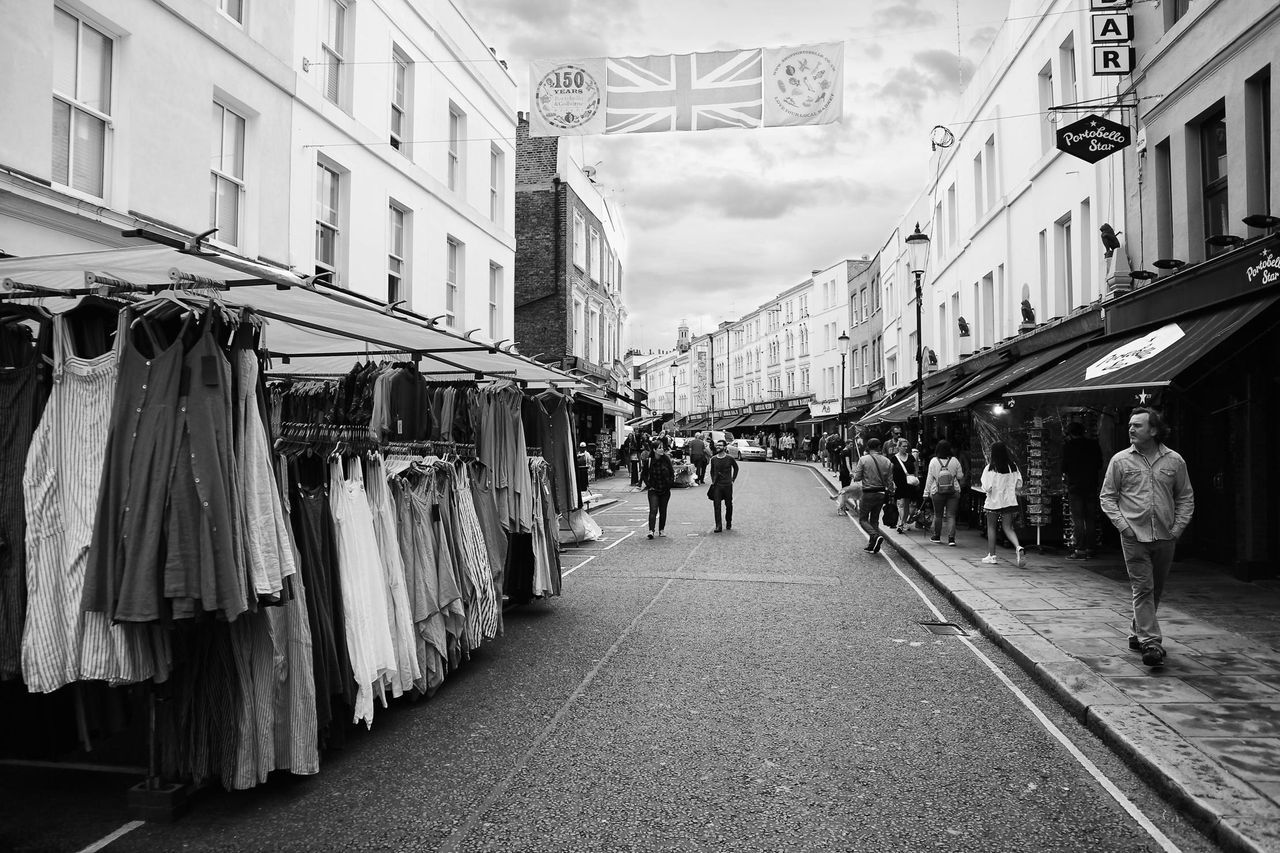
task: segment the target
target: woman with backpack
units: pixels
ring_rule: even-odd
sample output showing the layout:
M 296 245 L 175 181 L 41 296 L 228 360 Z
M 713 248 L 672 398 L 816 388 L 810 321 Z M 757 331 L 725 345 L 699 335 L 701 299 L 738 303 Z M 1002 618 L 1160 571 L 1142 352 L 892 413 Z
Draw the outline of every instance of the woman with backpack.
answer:
M 997 441 L 992 444 L 989 454 L 989 461 L 982 474 L 981 487 L 986 495 L 984 504 L 987 526 L 988 554 L 983 558 L 982 563 L 995 564 L 999 561 L 995 554 L 996 538 L 996 520 L 999 515 L 1006 535 L 1015 548 L 1016 564 L 1019 568 L 1026 568 L 1025 549 L 1020 544 L 1014 525 L 1014 516 L 1019 504 L 1019 498 L 1023 485 L 1021 473 L 1016 463 L 1011 459 L 1005 443 Z
M 954 547 L 956 519 L 964 478 L 963 469 L 958 459 L 954 456 L 950 442 L 944 439 L 936 445 L 934 458 L 930 460 L 924 493 L 931 501 L 934 515 L 931 542 L 939 542 L 945 525 L 948 545 Z

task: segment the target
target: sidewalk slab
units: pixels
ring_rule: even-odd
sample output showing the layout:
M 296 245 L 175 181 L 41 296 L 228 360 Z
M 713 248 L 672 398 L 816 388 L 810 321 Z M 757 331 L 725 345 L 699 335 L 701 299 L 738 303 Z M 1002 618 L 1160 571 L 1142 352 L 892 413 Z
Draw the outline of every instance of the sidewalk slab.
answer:
M 1027 548 L 1027 569 L 1016 568 L 1011 548 L 998 548 L 996 566 L 980 562 L 987 545 L 979 531 L 957 529 L 957 547 L 929 542 L 927 531 L 912 530 L 904 535 L 883 526 L 886 543 L 1125 760 L 1199 824 L 1214 841 L 1229 850 L 1280 853 L 1280 581 L 1240 582 L 1210 563 L 1177 560 L 1165 591 L 1160 614 L 1169 656 L 1161 668 L 1147 668 L 1128 646 L 1132 599 L 1122 558 L 1113 553 L 1085 562 L 1071 562 L 1052 549 Z M 820 472 L 833 491 L 839 488 L 835 474 L 814 463 L 803 463 Z

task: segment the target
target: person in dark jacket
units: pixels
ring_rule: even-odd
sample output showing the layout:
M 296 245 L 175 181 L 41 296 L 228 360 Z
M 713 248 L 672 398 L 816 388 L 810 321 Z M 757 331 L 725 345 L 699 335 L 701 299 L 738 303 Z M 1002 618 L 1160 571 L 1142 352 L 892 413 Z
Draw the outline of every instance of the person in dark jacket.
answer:
M 673 464 L 667 450 L 666 443 L 659 440 L 649 461 L 647 476 L 649 513 L 648 520 L 648 539 L 654 539 L 655 533 L 660 537 L 664 537 L 668 505 L 675 477 Z
M 1066 556 L 1068 560 L 1093 559 L 1096 533 L 1094 522 L 1097 508 L 1103 462 L 1101 449 L 1096 439 L 1085 436 L 1082 423 L 1074 421 L 1067 425 L 1066 431 L 1068 436 L 1063 448 L 1061 468 L 1063 481 L 1066 485 L 1073 530 L 1073 551 Z
M 740 470 L 737 461 L 727 455 L 725 442 L 718 442 L 716 452 L 709 465 L 712 481 L 707 494 L 708 498 L 713 501 L 715 525 L 713 532 L 718 533 L 726 529 L 732 530 L 733 504 L 733 484 Z M 724 512 L 722 525 L 722 503 Z
M 696 433 L 692 439 L 686 444 L 685 448 L 695 469 L 695 483 L 699 485 L 703 484 L 710 455 L 706 442 L 703 441 L 701 433 Z

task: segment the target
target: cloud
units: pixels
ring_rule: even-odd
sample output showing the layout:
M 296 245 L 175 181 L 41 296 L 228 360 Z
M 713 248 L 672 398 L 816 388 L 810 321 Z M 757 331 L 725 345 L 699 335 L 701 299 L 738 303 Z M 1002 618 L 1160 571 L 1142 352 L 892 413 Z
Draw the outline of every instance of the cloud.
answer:
M 838 177 L 816 177 L 800 179 L 771 178 L 760 175 L 736 173 L 717 175 L 693 175 L 675 180 L 647 181 L 632 187 L 626 192 L 628 222 L 648 229 L 667 227 L 678 229 L 686 219 L 708 216 L 727 221 L 740 220 L 779 220 L 799 211 L 866 193 L 868 189 L 859 183 Z
M 923 8 L 920 0 L 902 0 L 894 5 L 877 9 L 872 16 L 872 24 L 876 29 L 894 31 L 929 27 L 937 25 L 941 18 L 932 10 Z

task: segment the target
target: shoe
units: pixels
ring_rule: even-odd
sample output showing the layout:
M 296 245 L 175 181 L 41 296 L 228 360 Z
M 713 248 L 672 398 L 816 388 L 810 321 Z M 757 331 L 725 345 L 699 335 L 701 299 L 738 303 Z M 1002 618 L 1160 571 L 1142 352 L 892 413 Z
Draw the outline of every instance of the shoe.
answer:
M 941 541 L 940 536 L 934 535 L 929 536 L 929 542 L 940 543 Z
M 1128 646 L 1130 650 L 1138 651 L 1142 651 L 1142 645 L 1136 636 L 1130 636 L 1128 639 Z
M 711 531 L 714 533 L 720 533 L 722 532 L 722 528 L 720 527 L 716 527 Z
M 651 540 L 654 538 L 654 534 L 651 530 L 647 535 L 647 539 Z
M 998 564 L 999 560 L 997 556 L 993 554 L 988 554 L 982 558 L 982 563 L 987 564 Z
M 665 532 L 661 530 L 659 530 L 657 535 L 660 537 L 665 537 Z
M 950 537 L 947 543 L 949 547 L 955 547 L 957 546 L 954 537 Z
M 885 538 L 882 534 L 875 537 L 873 545 L 871 549 L 872 553 L 879 553 L 884 542 Z
M 732 524 L 728 522 L 725 526 L 726 531 L 727 530 L 732 530 Z
M 1142 661 L 1144 665 L 1151 667 L 1157 667 L 1163 664 L 1166 654 L 1161 644 L 1153 641 L 1146 644 L 1142 647 Z
M 1026 566 L 1025 548 L 1020 546 L 1016 550 L 1016 563 L 1019 568 L 1025 568 Z
M 1075 550 L 1074 550 L 1065 557 L 1066 560 L 1073 561 L 1080 561 L 1088 559 L 1085 553 Z
M 905 534 L 906 532 L 905 528 L 900 525 L 896 528 L 896 532 L 900 534 Z
M 868 543 L 862 550 L 869 552 L 874 552 L 874 544 L 875 540 L 873 537 Z

